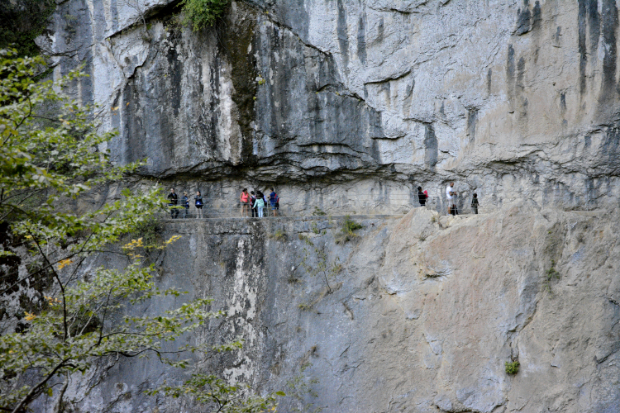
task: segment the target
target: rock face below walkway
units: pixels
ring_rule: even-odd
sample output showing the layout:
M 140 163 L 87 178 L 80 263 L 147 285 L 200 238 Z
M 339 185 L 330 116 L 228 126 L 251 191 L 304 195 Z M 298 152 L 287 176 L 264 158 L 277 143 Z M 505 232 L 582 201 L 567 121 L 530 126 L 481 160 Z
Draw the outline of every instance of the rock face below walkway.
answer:
M 565 412 L 586 413 L 617 412 L 620 407 L 620 279 L 619 212 L 580 212 L 536 211 L 517 204 L 494 214 L 463 217 L 441 217 L 429 210 L 417 209 L 402 217 L 358 219 L 364 227 L 347 243 L 340 236 L 341 218 L 259 220 L 181 221 L 166 224 L 167 235 L 179 234 L 183 237 L 160 256 L 161 285 L 173 285 L 192 291 L 192 295 L 216 297 L 214 307 L 228 311 L 229 318 L 215 322 L 194 338 L 216 343 L 239 336 L 245 340 L 244 350 L 197 364 L 196 368 L 215 367 L 230 379 L 255 385 L 259 391 L 282 390 L 289 394 L 281 402 L 280 412 L 310 411 L 319 406 L 323 412 Z M 103 412 L 157 411 L 162 412 L 194 411 L 190 407 L 146 398 L 140 391 L 143 384 L 179 380 L 154 361 L 140 361 L 131 367 L 107 372 L 106 384 L 79 403 L 80 411 Z M 328 267 L 337 266 L 328 279 L 305 268 L 320 268 L 322 252 Z M 505 361 L 519 360 L 520 371 L 514 377 L 505 373 Z

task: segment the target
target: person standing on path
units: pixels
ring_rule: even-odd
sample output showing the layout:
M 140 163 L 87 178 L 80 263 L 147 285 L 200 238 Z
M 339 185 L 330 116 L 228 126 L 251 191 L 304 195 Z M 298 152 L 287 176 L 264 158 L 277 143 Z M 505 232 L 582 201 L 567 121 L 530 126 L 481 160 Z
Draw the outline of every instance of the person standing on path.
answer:
M 271 192 L 269 198 L 270 203 L 272 211 L 274 216 L 277 216 L 278 203 L 279 199 L 278 195 L 275 193 L 274 188 L 271 188 Z
M 179 212 L 177 208 L 176 207 L 178 203 L 178 196 L 176 193 L 174 188 L 170 188 L 170 193 L 167 198 L 169 199 L 169 207 L 171 207 L 171 218 L 174 219 L 178 217 Z
M 253 217 L 257 217 L 257 211 L 255 206 L 255 202 L 257 198 L 254 191 L 251 191 L 250 202 L 251 212 L 251 216 Z
M 198 191 L 197 190 L 195 198 L 194 196 L 195 202 L 195 206 L 197 210 L 197 214 L 196 218 L 203 218 L 202 207 L 203 209 L 203 199 L 200 191 Z
M 189 198 L 187 192 L 184 192 L 184 194 L 182 200 L 183 207 L 185 208 L 185 213 L 184 218 L 187 219 L 189 214 Z
M 457 194 L 454 188 L 455 183 L 454 182 L 450 182 L 446 189 L 446 194 L 448 209 L 448 213 L 453 215 L 457 215 L 457 212 L 455 202 L 455 198 Z
M 478 200 L 477 193 L 474 193 L 473 195 L 471 204 L 472 210 L 474 214 L 478 214 L 479 201 Z
M 422 187 L 420 185 L 418 188 L 418 199 L 421 206 L 425 206 L 427 198 L 427 197 L 426 193 L 422 191 Z
M 264 196 L 261 192 L 258 192 L 256 201 L 255 202 L 254 206 L 257 210 L 257 214 L 258 218 L 263 217 L 263 209 L 265 205 Z
M 249 214 L 250 204 L 250 195 L 247 190 L 247 188 L 244 188 L 240 196 L 240 201 L 242 205 L 242 215 L 245 216 L 248 212 Z

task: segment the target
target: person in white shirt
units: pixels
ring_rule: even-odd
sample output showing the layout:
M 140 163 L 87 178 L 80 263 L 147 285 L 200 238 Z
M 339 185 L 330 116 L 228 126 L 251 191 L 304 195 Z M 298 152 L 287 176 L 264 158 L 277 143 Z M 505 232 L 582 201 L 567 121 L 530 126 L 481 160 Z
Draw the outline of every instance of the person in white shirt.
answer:
M 452 182 L 447 186 L 446 191 L 446 195 L 448 207 L 448 212 L 453 214 L 454 215 L 458 214 L 457 213 L 456 208 L 454 201 L 455 197 L 457 193 L 454 190 L 454 186 L 455 184 L 456 183 Z

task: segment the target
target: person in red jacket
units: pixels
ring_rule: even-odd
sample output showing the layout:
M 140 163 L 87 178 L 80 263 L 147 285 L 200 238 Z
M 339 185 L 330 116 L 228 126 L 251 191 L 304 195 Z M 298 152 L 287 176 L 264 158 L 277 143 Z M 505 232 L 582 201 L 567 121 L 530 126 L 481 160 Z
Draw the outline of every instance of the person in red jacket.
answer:
M 250 196 L 246 188 L 245 187 L 242 191 L 240 198 L 240 201 L 242 205 L 242 213 L 244 216 L 249 212 L 250 208 Z

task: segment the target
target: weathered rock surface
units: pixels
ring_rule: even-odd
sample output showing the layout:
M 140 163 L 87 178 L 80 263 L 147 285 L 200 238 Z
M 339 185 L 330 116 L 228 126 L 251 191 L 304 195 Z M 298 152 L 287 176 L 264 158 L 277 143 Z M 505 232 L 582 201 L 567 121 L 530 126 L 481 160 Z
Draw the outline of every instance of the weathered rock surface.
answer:
M 517 205 L 493 214 L 465 217 L 438 217 L 437 213 L 419 207 L 402 218 L 363 218 L 359 238 L 335 245 L 342 219 L 288 219 L 189 221 L 178 220 L 168 225 L 167 232 L 184 236 L 159 259 L 163 272 L 159 283 L 188 289 L 195 295 L 216 297 L 215 308 L 226 309 L 232 317 L 212 324 L 196 339 L 220 341 L 240 336 L 245 339 L 245 349 L 236 355 L 210 361 L 230 379 L 255 384 L 259 391 L 284 390 L 290 395 L 282 400 L 279 412 L 310 411 L 319 406 L 326 412 L 594 412 L 617 412 L 620 405 L 620 306 L 618 213 L 539 211 Z M 193 411 L 191 407 L 148 398 L 139 392 L 146 386 L 179 379 L 163 372 L 157 360 L 133 362 L 124 368 L 106 372 L 105 385 L 76 405 L 80 411 L 98 412 L 161 411 Z M 327 279 L 306 273 L 301 260 L 316 268 L 318 256 L 308 241 L 326 252 L 328 265 L 338 259 L 343 269 Z M 297 393 L 286 386 L 295 378 L 307 384 L 317 396 L 307 392 Z M 518 359 L 521 366 L 517 376 L 506 375 L 504 362 Z M 553 267 L 559 277 L 547 277 Z
M 175 24 L 173 0 L 70 0 L 59 5 L 51 47 L 59 56 L 58 75 L 84 61 L 91 77 L 81 81 L 76 90 L 82 100 L 99 102 L 105 128 L 118 128 L 120 135 L 109 148 L 120 163 L 148 158 L 144 174 L 161 178 L 192 178 L 206 188 L 208 181 L 232 180 L 221 183 L 238 191 L 240 186 L 290 185 L 315 196 L 337 197 L 341 184 L 363 180 L 397 186 L 412 199 L 418 183 L 429 189 L 442 207 L 441 186 L 451 178 L 465 197 L 477 190 L 485 206 L 528 197 L 539 205 L 557 204 L 569 208 L 589 208 L 618 202 L 618 126 L 617 3 L 612 0 L 567 2 L 557 1 L 486 1 L 482 2 L 391 0 L 364 2 L 349 0 L 256 0 L 235 3 L 219 28 L 194 33 Z
M 415 188 L 420 184 L 431 193 L 430 209 L 416 209 L 401 219 L 365 217 L 360 238 L 335 245 L 339 222 L 324 218 L 268 220 L 175 221 L 166 230 L 184 237 L 160 258 L 161 283 L 187 287 L 194 295 L 217 297 L 216 307 L 229 310 L 234 318 L 210 326 L 194 339 L 220 341 L 241 335 L 247 340 L 243 352 L 196 367 L 217 367 L 230 379 L 257 385 L 258 391 L 283 390 L 297 377 L 316 392 L 283 399 L 280 411 L 323 409 L 327 412 L 620 412 L 619 361 L 620 280 L 618 155 L 620 149 L 617 52 L 618 8 L 616 0 L 543 1 L 355 0 L 237 0 L 219 27 L 195 33 L 178 25 L 174 0 L 70 0 L 59 3 L 49 48 L 57 56 L 56 77 L 84 62 L 89 77 L 76 82 L 75 93 L 82 101 L 99 103 L 102 128 L 120 130 L 108 147 L 117 163 L 148 159 L 142 175 L 188 191 L 201 189 L 210 209 L 231 209 L 241 189 L 275 186 L 289 215 L 309 214 L 316 206 L 329 213 L 403 213 L 416 203 Z M 85 397 L 78 381 L 68 390 L 77 409 L 90 412 L 193 411 L 192 406 L 144 397 L 144 386 L 181 379 L 154 361 L 144 360 L 90 373 L 104 384 Z M 464 210 L 473 191 L 479 192 L 481 203 L 492 214 L 457 218 L 439 217 L 433 210 L 444 210 L 443 187 L 455 179 Z M 327 280 L 309 276 L 300 264 L 305 255 L 316 266 L 316 254 L 304 237 L 343 265 L 341 273 Z M 504 373 L 505 361 L 520 361 L 522 370 L 514 377 Z M 287 240 L 274 239 L 277 229 L 287 234 Z M 151 307 L 159 311 L 175 304 L 170 302 Z

